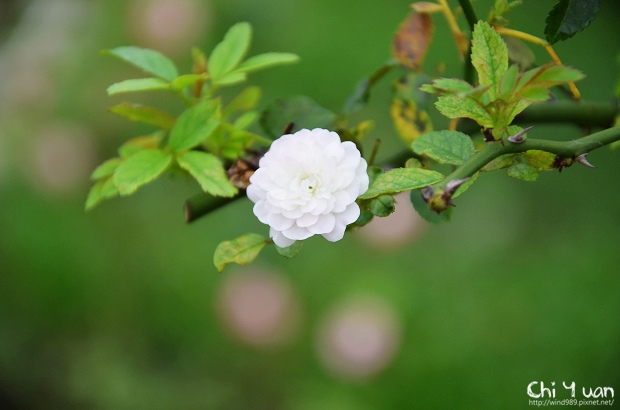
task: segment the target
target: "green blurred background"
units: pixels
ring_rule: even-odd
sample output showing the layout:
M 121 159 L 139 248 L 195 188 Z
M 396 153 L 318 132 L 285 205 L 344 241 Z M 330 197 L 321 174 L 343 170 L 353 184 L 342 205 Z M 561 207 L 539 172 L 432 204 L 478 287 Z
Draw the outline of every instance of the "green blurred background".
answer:
M 528 408 L 527 386 L 531 381 L 556 382 L 557 398 L 569 398 L 560 383 L 576 381 L 578 399 L 583 387 L 609 386 L 620 390 L 620 276 L 620 206 L 618 154 L 604 148 L 589 155 L 595 170 L 577 166 L 558 172 L 543 173 L 535 184 L 509 178 L 502 172 L 484 175 L 457 203 L 452 223 L 430 227 L 418 219 L 405 198 L 399 198 L 396 214 L 333 245 L 319 237 L 308 240 L 299 258 L 286 260 L 267 248 L 253 266 L 216 272 L 211 258 L 217 243 L 251 231 L 266 234 L 267 228 L 256 221 L 249 200 L 240 201 L 190 225 L 183 224 L 183 201 L 199 191 L 197 183 L 168 177 L 139 190 L 133 197 L 105 202 L 86 215 L 83 210 L 91 171 L 126 140 L 150 129 L 109 115 L 107 108 L 124 100 L 151 104 L 177 113 L 182 108 L 160 93 L 108 98 L 104 90 L 109 84 L 141 74 L 116 60 L 96 54 L 98 50 L 129 44 L 155 48 L 171 56 L 185 73 L 191 69 L 189 50 L 193 44 L 210 51 L 233 22 L 250 21 L 255 33 L 251 52 L 284 51 L 300 54 L 302 63 L 250 75 L 250 80 L 263 88 L 262 107 L 277 97 L 306 94 L 328 108 L 338 110 L 358 81 L 389 58 L 392 35 L 409 12 L 409 1 L 163 0 L 40 0 L 3 2 L 0 14 L 0 404 L 1 408 L 184 409 L 305 409 Z M 589 29 L 555 48 L 565 63 L 582 69 L 589 76 L 578 85 L 585 100 L 610 101 L 617 75 L 619 3 L 608 1 Z M 352 120 L 375 119 L 377 125 L 367 141 L 382 138 L 381 158 L 401 146 L 389 119 L 390 77 L 379 84 L 368 109 Z M 432 75 L 445 62 L 445 76 L 457 76 L 462 71 L 444 19 L 435 15 L 436 33 L 425 68 Z M 542 37 L 545 16 L 555 1 L 527 0 L 509 17 L 514 26 Z M 569 140 L 582 135 L 575 126 L 536 126 L 529 137 Z M 480 17 L 486 17 L 490 0 L 473 2 Z M 543 50 L 535 50 L 538 63 L 549 60 Z

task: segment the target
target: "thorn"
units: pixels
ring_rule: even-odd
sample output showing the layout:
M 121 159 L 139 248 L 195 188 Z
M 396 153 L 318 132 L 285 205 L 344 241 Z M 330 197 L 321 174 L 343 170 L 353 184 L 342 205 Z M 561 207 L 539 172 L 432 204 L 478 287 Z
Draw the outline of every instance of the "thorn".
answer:
M 595 166 L 590 163 L 587 159 L 587 155 L 590 153 L 583 153 L 575 158 L 576 161 L 582 164 L 587 167 L 592 168 L 596 168 Z
M 512 135 L 507 138 L 510 142 L 517 144 L 523 143 L 526 139 L 522 136 L 527 133 L 529 130 L 533 128 L 533 126 L 529 127 L 524 129 L 516 134 Z
M 433 197 L 434 193 L 434 189 L 433 187 L 429 185 L 421 189 L 421 195 L 425 202 L 427 202 Z
M 471 178 L 469 177 L 462 179 L 457 179 L 449 181 L 446 185 L 446 192 L 451 195 L 464 183 L 466 182 Z

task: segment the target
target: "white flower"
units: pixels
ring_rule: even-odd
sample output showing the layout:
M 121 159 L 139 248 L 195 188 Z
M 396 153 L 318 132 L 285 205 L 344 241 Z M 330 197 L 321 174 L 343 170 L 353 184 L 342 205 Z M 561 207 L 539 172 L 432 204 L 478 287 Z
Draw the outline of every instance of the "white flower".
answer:
M 337 133 L 318 128 L 311 130 L 303 129 L 294 134 L 287 134 L 274 141 L 270 149 L 260 160 L 259 167 L 250 179 L 250 184 L 247 189 L 247 195 L 255 203 L 253 211 L 260 221 L 270 226 L 270 236 L 278 247 L 288 247 L 298 240 L 304 240 L 316 234 L 320 234 L 329 241 L 337 241 L 343 238 L 346 226 L 356 221 L 361 212 L 355 200 L 368 189 L 369 180 L 366 172 L 367 164 L 352 141 L 341 142 Z

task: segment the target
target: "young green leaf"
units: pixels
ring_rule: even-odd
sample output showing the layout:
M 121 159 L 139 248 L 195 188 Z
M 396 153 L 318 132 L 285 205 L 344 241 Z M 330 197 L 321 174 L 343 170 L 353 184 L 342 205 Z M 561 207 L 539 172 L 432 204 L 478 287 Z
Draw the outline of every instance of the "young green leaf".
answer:
M 499 34 L 486 22 L 480 21 L 475 25 L 472 42 L 472 53 L 471 57 L 473 65 L 477 71 L 480 85 L 491 85 L 488 91 L 491 101 L 497 100 L 499 93 L 499 84 L 501 79 L 508 67 L 508 51 L 506 45 Z
M 108 176 L 108 177 L 98 180 L 93 186 L 89 192 L 85 205 L 85 210 L 88 211 L 93 208 L 103 200 L 111 198 L 118 195 L 118 190 L 114 184 L 112 176 Z
M 243 72 L 247 73 L 263 69 L 274 66 L 295 63 L 299 61 L 299 57 L 297 55 L 290 53 L 270 52 L 268 53 L 260 54 L 249 58 L 239 65 L 235 70 L 235 72 Z
M 289 259 L 293 258 L 299 254 L 303 246 L 304 241 L 297 241 L 288 247 L 282 248 L 275 245 L 277 252 L 281 255 Z
M 247 77 L 246 73 L 242 72 L 238 72 L 230 72 L 218 78 L 213 80 L 213 84 L 220 86 L 230 86 L 238 84 L 245 81 Z
M 170 89 L 170 84 L 158 78 L 143 78 L 139 79 L 130 79 L 115 83 L 109 86 L 106 90 L 109 96 L 117 94 L 131 92 L 136 92 L 160 90 L 166 90 Z
M 199 81 L 203 81 L 206 79 L 206 75 L 202 74 L 185 74 L 187 75 L 182 75 L 174 79 L 171 83 L 171 88 L 174 90 L 181 90 L 189 86 L 193 85 Z
M 257 120 L 259 114 L 255 111 L 248 111 L 243 114 L 236 119 L 233 124 L 234 128 L 241 130 L 244 130 Z
M 247 265 L 253 262 L 262 250 L 268 243 L 267 239 L 260 235 L 252 233 L 248 233 L 233 240 L 221 242 L 217 247 L 214 254 L 214 265 L 220 273 L 228 264 L 233 263 L 241 265 Z
M 212 51 L 208 60 L 208 71 L 213 81 L 217 81 L 236 67 L 241 61 L 247 52 L 251 42 L 252 30 L 250 24 L 246 22 L 241 22 L 232 26 L 226 33 L 224 38 Z
M 600 9 L 600 0 L 559 0 L 554 6 L 547 16 L 545 30 L 544 30 L 547 41 L 551 44 L 568 39 L 580 31 L 584 30 L 596 16 Z
M 123 60 L 148 73 L 156 76 L 169 82 L 178 77 L 178 70 L 172 61 L 162 54 L 154 50 L 132 46 L 125 46 L 103 51 L 104 54 L 112 55 Z
M 469 118 L 475 121 L 483 127 L 488 128 L 492 128 L 494 125 L 493 119 L 489 113 L 481 103 L 470 97 L 466 97 L 462 98 L 456 95 L 440 96 L 435 104 L 436 108 L 445 116 L 449 118 Z
M 475 183 L 479 176 L 480 172 L 476 172 L 470 177 L 471 178 L 459 186 L 452 196 L 452 199 L 455 199 L 466 191 Z
M 542 102 L 547 101 L 550 97 L 549 90 L 547 86 L 541 85 L 534 85 L 525 87 L 520 90 L 518 94 L 524 99 L 530 102 Z
M 475 149 L 474 144 L 469 136 L 457 131 L 442 130 L 423 134 L 411 144 L 412 149 L 417 153 L 421 155 L 426 155 L 438 162 L 443 163 L 457 165 L 462 165 L 473 154 Z
M 230 183 L 222 164 L 220 160 L 212 154 L 199 151 L 189 151 L 178 155 L 177 160 L 180 167 L 188 171 L 199 183 L 203 191 L 215 196 L 232 197 L 238 193 L 238 189 Z
M 116 170 L 113 176 L 113 181 L 122 197 L 133 193 L 141 186 L 153 180 L 163 173 L 172 161 L 172 155 L 163 151 L 150 149 L 140 151 L 123 161 Z
M 175 118 L 166 112 L 153 107 L 146 106 L 124 102 L 110 108 L 110 112 L 132 121 L 145 123 L 165 129 L 171 129 L 176 121 Z
M 431 87 L 437 91 L 455 93 L 468 93 L 473 91 L 474 87 L 470 84 L 462 79 L 450 78 L 439 78 L 433 80 Z
M 519 163 L 508 168 L 507 173 L 509 176 L 527 181 L 534 181 L 538 179 L 539 174 L 538 170 L 531 165 L 526 163 Z
M 304 128 L 310 129 L 317 128 L 330 128 L 336 117 L 334 113 L 324 108 L 308 97 L 304 96 L 295 96 L 276 100 L 267 107 L 261 116 L 260 123 L 266 133 L 274 137 L 280 137 L 290 122 L 295 126 L 290 132 L 294 132 Z
M 554 169 L 554 165 L 556 157 L 556 154 L 544 151 L 538 150 L 527 150 L 522 156 L 534 167 L 539 170 L 549 170 Z
M 158 149 L 164 136 L 165 136 L 165 132 L 160 130 L 150 135 L 136 137 L 131 139 L 127 141 L 119 147 L 118 152 L 121 157 L 126 158 L 131 156 L 140 151 L 147 149 Z
M 107 160 L 101 164 L 95 169 L 91 175 L 91 180 L 98 180 L 112 175 L 121 162 L 121 158 L 113 158 Z
M 518 71 L 518 65 L 513 65 L 505 72 L 500 81 L 500 98 L 505 101 L 509 99 L 514 91 L 517 83 Z
M 227 105 L 223 108 L 222 113 L 222 118 L 225 119 L 231 114 L 236 111 L 245 110 L 249 110 L 255 107 L 260 99 L 261 91 L 259 87 L 255 86 L 249 86 L 242 91 Z
M 171 150 L 175 152 L 179 152 L 193 148 L 209 137 L 209 136 L 217 127 L 220 123 L 220 100 L 203 101 L 183 112 L 178 118 L 170 133 L 169 141 L 168 143 Z
M 379 174 L 374 180 L 367 191 L 359 197 L 362 199 L 368 199 L 376 197 L 380 195 L 389 194 L 394 194 L 405 191 L 419 188 L 436 183 L 442 180 L 445 177 L 441 173 L 434 171 L 415 168 L 397 168 L 386 172 Z

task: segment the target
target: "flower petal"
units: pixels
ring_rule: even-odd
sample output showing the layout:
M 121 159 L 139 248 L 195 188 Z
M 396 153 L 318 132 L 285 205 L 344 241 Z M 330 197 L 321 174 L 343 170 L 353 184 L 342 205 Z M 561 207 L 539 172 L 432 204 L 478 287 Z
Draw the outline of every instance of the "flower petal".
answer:
M 316 223 L 308 227 L 307 229 L 314 234 L 323 234 L 332 231 L 336 222 L 336 217 L 331 212 L 327 214 L 320 215 Z
M 270 236 L 274 242 L 278 247 L 284 248 L 290 246 L 295 243 L 295 240 L 290 239 L 286 237 L 280 232 L 271 228 L 270 231 Z

